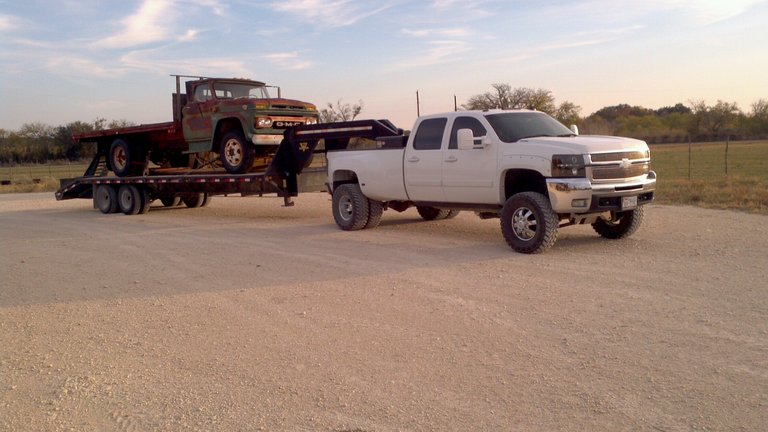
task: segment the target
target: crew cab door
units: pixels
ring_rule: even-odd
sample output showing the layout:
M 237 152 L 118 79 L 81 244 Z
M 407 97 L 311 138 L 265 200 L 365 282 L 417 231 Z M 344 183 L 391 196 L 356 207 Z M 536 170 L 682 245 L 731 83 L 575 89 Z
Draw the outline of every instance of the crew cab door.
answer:
M 184 136 L 190 145 L 190 151 L 210 151 L 211 141 L 213 133 L 213 129 L 211 115 L 218 105 L 212 93 L 209 82 L 195 87 L 191 98 L 187 104 L 183 109 L 183 119 L 182 121 Z
M 407 194 L 410 200 L 438 202 L 444 200 L 442 182 L 442 145 L 448 118 L 441 117 L 423 119 L 417 124 L 414 135 L 405 152 L 403 164 L 404 180 Z
M 453 121 L 450 130 L 447 149 L 443 151 L 442 179 L 445 202 L 460 203 L 486 203 L 491 204 L 498 203 L 499 192 L 497 165 L 497 157 L 498 147 L 488 144 L 482 146 L 480 137 L 485 137 L 488 133 L 488 129 L 479 119 L 469 116 L 456 116 Z M 475 138 L 476 149 L 459 149 L 457 135 L 458 129 L 471 129 Z

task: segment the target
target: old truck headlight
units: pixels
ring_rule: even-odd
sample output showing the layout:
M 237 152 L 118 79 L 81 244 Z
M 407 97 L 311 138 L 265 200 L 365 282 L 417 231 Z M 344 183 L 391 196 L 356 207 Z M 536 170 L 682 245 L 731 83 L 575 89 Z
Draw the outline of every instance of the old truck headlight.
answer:
M 307 118 L 305 124 L 309 125 L 313 124 L 317 124 L 318 123 L 318 119 L 316 118 Z
M 554 155 L 552 158 L 552 177 L 586 177 L 586 167 L 585 160 L 583 155 L 568 154 L 564 155 Z
M 272 125 L 272 119 L 267 117 L 257 117 L 255 120 L 255 127 L 258 128 L 270 128 Z

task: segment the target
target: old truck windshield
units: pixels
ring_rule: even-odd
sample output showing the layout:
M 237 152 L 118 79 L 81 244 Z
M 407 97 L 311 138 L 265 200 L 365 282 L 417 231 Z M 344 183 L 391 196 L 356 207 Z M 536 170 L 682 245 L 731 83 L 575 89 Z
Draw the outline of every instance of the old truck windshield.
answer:
M 269 95 L 265 86 L 256 84 L 240 83 L 232 83 L 220 82 L 218 83 L 214 83 L 214 87 L 216 98 L 221 99 L 254 98 L 256 99 L 269 98 Z
M 511 113 L 490 114 L 485 116 L 502 142 L 515 142 L 521 139 L 536 137 L 548 137 L 569 136 L 573 135 L 572 131 L 553 118 L 544 113 L 538 112 L 509 112 Z

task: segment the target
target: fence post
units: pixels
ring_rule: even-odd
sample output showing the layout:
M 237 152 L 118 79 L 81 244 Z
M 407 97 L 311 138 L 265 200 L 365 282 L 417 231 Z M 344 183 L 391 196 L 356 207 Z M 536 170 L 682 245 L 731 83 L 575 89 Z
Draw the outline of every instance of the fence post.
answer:
M 724 160 L 725 166 L 725 174 L 727 177 L 728 173 L 728 155 L 729 147 L 730 135 L 727 135 L 726 141 L 725 152 L 725 162 Z
M 691 138 L 689 134 L 688 137 L 688 179 L 691 180 Z

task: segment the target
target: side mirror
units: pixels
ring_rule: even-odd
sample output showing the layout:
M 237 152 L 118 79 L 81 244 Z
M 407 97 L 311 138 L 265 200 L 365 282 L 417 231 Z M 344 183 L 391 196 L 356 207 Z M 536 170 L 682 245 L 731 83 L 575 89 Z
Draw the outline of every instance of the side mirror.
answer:
M 578 136 L 579 134 L 578 126 L 574 124 L 572 124 L 571 126 L 570 124 L 570 129 L 574 134 Z
M 469 150 L 475 148 L 475 138 L 471 129 L 466 128 L 464 129 L 459 129 L 457 132 L 457 142 L 459 150 Z

